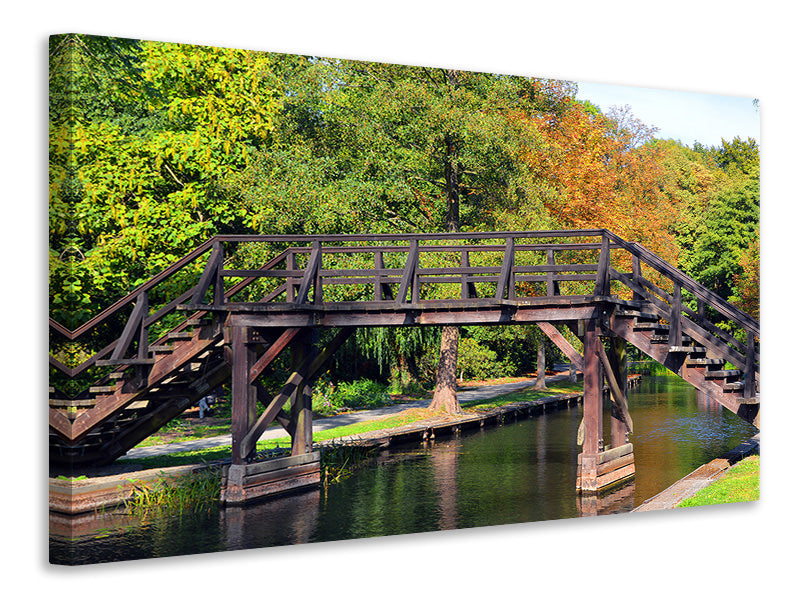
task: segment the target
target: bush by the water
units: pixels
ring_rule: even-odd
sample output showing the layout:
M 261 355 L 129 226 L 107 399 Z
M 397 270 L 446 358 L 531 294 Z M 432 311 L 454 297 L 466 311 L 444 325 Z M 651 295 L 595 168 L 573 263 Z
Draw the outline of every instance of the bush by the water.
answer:
M 323 416 L 335 414 L 349 409 L 370 408 L 384 406 L 390 403 L 391 399 L 387 390 L 387 386 L 379 382 L 366 379 L 360 379 L 352 382 L 340 382 L 336 383 L 326 382 L 318 383 L 314 390 L 312 409 L 315 413 Z

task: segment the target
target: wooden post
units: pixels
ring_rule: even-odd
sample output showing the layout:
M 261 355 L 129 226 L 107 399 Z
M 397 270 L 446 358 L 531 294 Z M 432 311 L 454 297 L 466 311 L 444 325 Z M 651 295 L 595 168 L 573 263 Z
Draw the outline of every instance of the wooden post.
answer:
M 611 343 L 611 350 L 609 354 L 609 360 L 611 368 L 611 372 L 606 374 L 609 377 L 614 377 L 620 392 L 627 399 L 627 366 L 626 343 L 624 339 L 617 336 L 610 337 Z M 612 403 L 611 420 L 611 444 L 612 448 L 620 446 L 628 442 L 627 430 L 628 430 L 623 413 L 616 403 Z
M 744 398 L 751 398 L 755 396 L 755 336 L 751 331 L 747 331 L 747 351 L 745 363 L 745 377 Z
M 254 362 L 255 354 L 248 344 L 248 328 L 237 326 L 231 328 L 231 343 L 233 364 L 231 369 L 232 391 L 232 415 L 231 422 L 232 444 L 232 464 L 237 465 L 244 464 L 246 458 L 241 456 L 240 447 L 244 438 L 257 417 L 256 394 L 256 387 L 250 383 L 250 371 Z
M 225 299 L 224 280 L 222 276 L 222 272 L 224 265 L 224 248 L 221 242 L 216 242 L 214 247 L 218 252 L 217 268 L 214 281 L 214 293 L 212 303 L 219 306 L 225 304 Z
M 287 286 L 286 290 L 287 298 L 287 302 L 294 302 L 295 296 L 295 290 L 296 278 L 289 276 L 291 277 L 287 277 Z M 287 255 L 287 270 L 297 270 L 296 254 L 291 248 Z
M 559 283 L 555 279 L 555 273 L 552 271 L 548 271 L 546 275 L 547 279 L 546 284 L 547 288 L 546 292 L 548 296 L 553 296 L 560 295 Z M 555 266 L 554 249 L 547 249 L 547 266 Z
M 313 451 L 312 406 L 312 383 L 308 376 L 304 376 L 302 380 L 295 390 L 291 397 L 291 420 L 293 428 L 291 455 L 295 456 Z M 308 331 L 301 334 L 297 337 L 291 348 L 292 354 L 293 369 L 298 371 L 304 362 L 314 350 L 313 337 L 315 337 L 315 332 Z
M 641 262 L 639 256 L 632 255 L 632 274 L 633 282 L 641 287 Z M 641 302 L 645 298 L 638 293 L 639 292 L 634 291 L 632 297 L 633 301 Z
M 583 452 L 584 456 L 594 454 L 601 451 L 603 447 L 602 428 L 603 424 L 602 413 L 602 381 L 600 367 L 600 361 L 598 356 L 600 341 L 597 320 L 591 319 L 587 321 L 584 342 L 583 371 L 584 375 L 584 401 L 583 405 L 584 417 L 584 429 Z
M 500 300 L 504 298 L 513 299 L 515 296 L 515 287 L 513 269 L 515 258 L 515 244 L 513 236 L 506 239 L 503 263 L 501 268 L 501 272 L 498 278 L 498 281 L 495 299 Z
M 474 283 L 468 281 L 468 276 L 466 273 L 462 273 L 461 278 L 461 299 L 477 298 L 477 292 Z M 465 250 L 461 250 L 461 261 L 460 266 L 464 268 L 470 267 L 469 255 L 469 251 Z
M 682 312 L 681 297 L 681 287 L 679 283 L 675 281 L 671 310 L 669 336 L 669 346 L 682 346 L 682 335 L 681 316 Z
M 137 303 L 142 302 L 142 314 L 139 333 L 138 350 L 138 359 L 144 359 L 148 358 L 148 327 L 144 324 L 149 313 L 149 301 L 148 292 L 146 291 L 140 294 Z
M 607 235 L 603 234 L 602 238 L 600 256 L 599 254 L 597 275 L 595 283 L 594 295 L 599 296 L 604 296 L 610 294 L 610 282 L 609 278 L 610 272 L 610 254 L 609 239 Z

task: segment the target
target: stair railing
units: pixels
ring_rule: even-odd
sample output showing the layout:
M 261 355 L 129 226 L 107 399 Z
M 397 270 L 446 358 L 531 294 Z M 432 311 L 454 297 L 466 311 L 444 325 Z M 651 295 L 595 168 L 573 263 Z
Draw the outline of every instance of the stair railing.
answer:
M 683 334 L 687 334 L 744 372 L 745 376 L 744 396 L 754 397 L 759 373 L 760 355 L 757 348 L 757 341 L 760 336 L 760 326 L 758 321 L 673 266 L 651 251 L 637 243 L 627 242 L 607 230 L 604 235 L 618 247 L 629 253 L 632 259 L 632 274 L 627 274 L 611 269 L 613 279 L 620 281 L 632 290 L 635 300 L 647 302 L 654 307 L 659 316 L 670 322 L 669 346 L 681 347 Z M 671 294 L 645 278 L 640 270 L 643 263 L 672 282 L 673 288 Z M 740 329 L 746 338 L 745 342 L 735 338 L 732 334 L 710 321 L 706 312 L 709 307 L 713 309 L 727 321 L 728 325 Z M 693 295 L 697 302 L 697 310 L 693 311 L 681 300 L 684 293 Z

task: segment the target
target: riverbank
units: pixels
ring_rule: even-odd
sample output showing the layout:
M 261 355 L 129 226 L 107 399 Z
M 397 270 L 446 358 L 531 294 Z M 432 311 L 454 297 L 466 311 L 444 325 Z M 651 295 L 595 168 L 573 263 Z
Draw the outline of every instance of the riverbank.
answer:
M 718 458 L 700 467 L 662 492 L 646 501 L 631 512 L 644 512 L 676 508 L 679 503 L 692 497 L 700 491 L 718 480 L 735 464 L 747 457 L 759 454 L 760 450 L 760 433 L 751 438 Z

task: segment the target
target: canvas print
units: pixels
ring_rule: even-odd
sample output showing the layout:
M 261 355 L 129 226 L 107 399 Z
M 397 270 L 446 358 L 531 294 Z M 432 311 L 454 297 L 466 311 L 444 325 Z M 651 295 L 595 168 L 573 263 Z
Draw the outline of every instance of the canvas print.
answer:
M 759 101 L 504 74 L 64 33 L 49 40 L 49 549 L 52 564 L 78 565 L 656 510 L 759 499 Z

